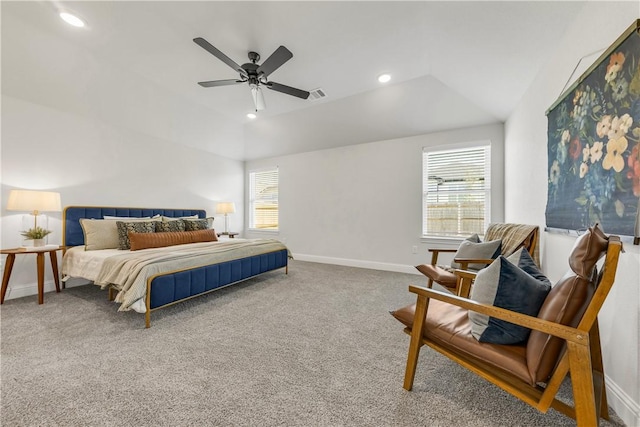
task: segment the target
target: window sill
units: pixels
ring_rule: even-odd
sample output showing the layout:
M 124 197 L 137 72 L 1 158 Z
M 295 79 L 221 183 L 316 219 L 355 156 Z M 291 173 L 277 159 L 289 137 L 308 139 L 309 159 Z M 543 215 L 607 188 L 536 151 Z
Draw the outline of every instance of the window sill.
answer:
M 420 241 L 423 243 L 434 245 L 441 245 L 445 246 L 458 247 L 465 238 L 459 237 L 433 236 L 421 236 Z
M 248 229 L 248 233 L 262 234 L 275 235 L 279 235 L 279 230 L 274 230 L 254 229 L 250 229 L 252 228 Z

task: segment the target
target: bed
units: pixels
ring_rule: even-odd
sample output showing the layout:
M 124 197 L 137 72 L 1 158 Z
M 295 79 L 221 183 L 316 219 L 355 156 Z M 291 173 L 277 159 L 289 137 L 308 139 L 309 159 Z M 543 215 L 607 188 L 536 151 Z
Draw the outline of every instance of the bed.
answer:
M 64 280 L 70 277 L 86 279 L 108 291 L 108 298 L 120 304 L 119 311 L 134 310 L 145 314 L 145 324 L 148 329 L 151 323 L 151 313 L 155 310 L 229 286 L 270 271 L 281 269 L 288 273 L 288 249 L 280 242 L 273 239 L 229 239 L 217 242 L 214 231 L 202 224 L 207 221 L 205 210 L 69 206 L 63 210 L 63 244 L 65 248 L 62 265 Z M 163 222 L 164 232 L 154 233 L 145 229 L 144 234 L 139 232 L 153 222 L 152 228 L 162 228 L 157 222 Z M 187 224 L 187 231 L 168 229 L 181 224 Z M 189 224 L 202 226 L 208 230 L 199 229 L 189 231 Z M 123 245 L 123 237 L 127 241 L 128 249 L 113 247 L 118 244 Z M 112 236 L 114 228 L 121 234 L 117 237 Z M 170 238 L 171 243 L 165 243 L 166 238 Z

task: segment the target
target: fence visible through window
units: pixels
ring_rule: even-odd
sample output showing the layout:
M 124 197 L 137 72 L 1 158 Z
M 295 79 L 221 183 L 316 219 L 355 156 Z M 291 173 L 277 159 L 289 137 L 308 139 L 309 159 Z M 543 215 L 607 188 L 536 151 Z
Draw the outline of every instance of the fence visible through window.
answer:
M 442 151 L 423 151 L 423 235 L 429 236 L 467 237 L 474 233 L 482 234 L 488 224 L 490 204 L 490 145 L 482 145 L 468 148 Z
M 278 191 L 278 169 L 273 169 L 269 170 L 250 172 L 250 228 L 260 230 L 278 230 L 279 226 Z

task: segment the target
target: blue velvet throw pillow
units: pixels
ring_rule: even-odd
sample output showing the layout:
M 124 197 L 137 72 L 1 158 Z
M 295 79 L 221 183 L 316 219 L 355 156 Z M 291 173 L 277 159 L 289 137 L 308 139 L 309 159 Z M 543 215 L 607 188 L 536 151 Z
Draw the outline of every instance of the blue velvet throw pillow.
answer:
M 515 252 L 507 257 L 507 260 L 516 265 L 535 278 L 546 283 L 551 287 L 552 285 L 548 278 L 541 272 L 533 259 L 529 253 L 525 248 L 520 248 Z
M 551 288 L 551 283 L 539 270 L 527 252 L 515 252 L 512 258 L 518 265 L 513 263 L 503 256 L 499 256 L 493 263 L 478 273 L 473 286 L 470 298 L 481 303 L 492 305 L 536 317 Z M 476 312 L 469 311 L 472 335 L 481 342 L 497 344 L 519 344 L 526 341 L 530 333 L 530 329 Z

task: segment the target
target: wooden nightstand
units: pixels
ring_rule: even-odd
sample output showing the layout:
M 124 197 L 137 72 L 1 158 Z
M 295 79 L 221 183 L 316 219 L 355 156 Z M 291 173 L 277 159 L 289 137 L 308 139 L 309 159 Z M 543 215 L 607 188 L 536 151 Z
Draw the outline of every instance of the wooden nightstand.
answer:
M 2 282 L 0 304 L 3 304 L 16 255 L 29 254 L 37 254 L 36 264 L 37 266 L 38 288 L 38 304 L 43 304 L 44 300 L 43 296 L 44 292 L 44 257 L 45 253 L 49 253 L 56 288 L 56 292 L 60 292 L 60 283 L 56 252 L 64 249 L 63 245 L 58 247 L 45 247 L 41 249 L 35 249 L 25 250 L 20 248 L 8 249 L 4 249 L 0 250 L 0 254 L 6 254 L 7 256 Z
M 222 232 L 224 233 L 217 233 L 217 236 L 220 237 L 225 237 L 225 236 L 229 238 L 236 238 L 234 237 L 239 235 L 239 233 L 237 232 L 230 232 L 226 233 Z

